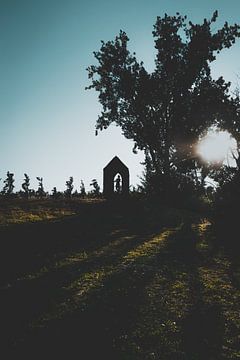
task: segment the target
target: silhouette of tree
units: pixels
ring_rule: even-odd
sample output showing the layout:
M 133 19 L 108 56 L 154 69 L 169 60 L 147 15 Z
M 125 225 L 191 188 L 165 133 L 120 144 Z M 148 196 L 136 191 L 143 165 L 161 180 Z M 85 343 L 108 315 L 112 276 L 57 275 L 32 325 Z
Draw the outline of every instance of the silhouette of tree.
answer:
M 86 192 L 85 187 L 83 180 L 81 180 L 80 189 L 80 196 L 84 198 L 86 196 Z
M 90 186 L 94 187 L 93 188 L 92 193 L 93 195 L 98 197 L 100 194 L 100 187 L 96 179 L 93 179 L 91 183 L 90 182 Z
M 4 184 L 5 184 L 2 191 L 2 194 L 5 195 L 9 196 L 13 194 L 13 190 L 15 186 L 13 185 L 15 180 L 14 179 L 14 174 L 9 172 L 8 170 L 7 175 L 7 176 L 5 180 L 4 179 Z
M 43 178 L 41 177 L 36 177 L 36 178 L 38 181 L 39 182 L 37 192 L 36 190 L 36 195 L 41 198 L 45 197 L 46 196 L 46 192 L 44 190 L 43 182 Z
M 57 199 L 61 196 L 61 192 L 57 191 L 57 188 L 55 187 L 53 187 L 51 196 L 53 199 Z
M 74 188 L 73 183 L 73 177 L 71 176 L 67 182 L 66 180 L 66 186 L 67 188 L 64 193 L 65 193 L 66 197 L 70 198 L 72 196 L 73 186 Z
M 134 143 L 133 151 L 141 150 L 145 151 L 146 161 L 151 163 L 151 172 L 169 187 L 172 179 L 176 176 L 178 182 L 182 175 L 188 179 L 193 178 L 197 184 L 198 159 L 194 149 L 194 145 L 202 134 L 212 125 L 228 119 L 229 114 L 232 103 L 229 97 L 229 89 L 230 83 L 226 83 L 222 77 L 216 80 L 211 77 L 210 65 L 216 58 L 216 54 L 225 48 L 229 48 L 240 35 L 240 26 L 236 24 L 230 27 L 226 21 L 221 29 L 213 33 L 211 27 L 218 17 L 216 10 L 210 20 L 204 19 L 202 24 L 187 23 L 187 17 L 178 13 L 174 16 L 157 17 L 153 32 L 156 52 L 155 69 L 151 74 L 147 72 L 142 62 L 137 61 L 135 53 L 131 54 L 127 47 L 129 39 L 125 32 L 121 31 L 114 41 L 103 42 L 100 50 L 93 53 L 99 64 L 88 67 L 88 75 L 92 84 L 85 89 L 94 89 L 99 92 L 99 100 L 103 108 L 102 112 L 96 123 L 96 131 L 106 129 L 112 123 L 120 126 L 126 138 L 132 139 Z
M 55 198 L 56 198 L 57 192 L 57 191 L 56 187 L 53 187 L 52 192 L 52 197 Z
M 30 185 L 30 178 L 25 172 L 24 174 L 24 182 L 22 184 L 22 188 L 24 192 L 24 197 L 28 198 L 30 193 L 29 187 Z

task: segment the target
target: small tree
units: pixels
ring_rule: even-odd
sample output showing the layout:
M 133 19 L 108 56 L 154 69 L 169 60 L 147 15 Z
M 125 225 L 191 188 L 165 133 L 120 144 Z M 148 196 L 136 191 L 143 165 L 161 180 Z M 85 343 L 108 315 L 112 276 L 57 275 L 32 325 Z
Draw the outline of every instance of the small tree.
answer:
M 13 185 L 15 180 L 14 179 L 14 174 L 9 172 L 8 170 L 7 174 L 7 178 L 4 180 L 4 184 L 5 184 L 3 188 L 2 193 L 4 195 L 8 195 L 8 196 L 13 194 L 14 185 Z
M 52 193 L 52 197 L 56 197 L 57 193 L 57 191 L 56 187 L 53 187 Z
M 67 188 L 64 193 L 65 193 L 66 197 L 71 198 L 74 185 L 73 187 L 73 178 L 71 175 L 68 181 L 66 181 L 66 186 Z
M 81 180 L 80 191 L 80 195 L 83 199 L 86 195 L 86 193 L 85 186 L 83 180 Z
M 24 192 L 24 197 L 29 198 L 30 190 L 29 191 L 30 182 L 30 178 L 25 172 L 24 174 L 24 182 L 22 184 L 22 188 Z
M 53 187 L 51 197 L 55 199 L 58 199 L 61 195 L 61 194 L 59 191 L 58 192 L 56 187 Z
M 100 194 L 100 186 L 98 184 L 97 180 L 95 179 L 94 178 L 90 184 L 90 186 L 94 187 L 93 188 L 92 193 L 93 195 L 98 197 Z
M 43 183 L 43 178 L 41 177 L 37 177 L 35 178 L 39 181 L 38 188 L 37 193 L 36 191 L 37 196 L 39 196 L 40 198 L 44 198 L 42 197 L 46 196 L 46 194 L 44 190 Z

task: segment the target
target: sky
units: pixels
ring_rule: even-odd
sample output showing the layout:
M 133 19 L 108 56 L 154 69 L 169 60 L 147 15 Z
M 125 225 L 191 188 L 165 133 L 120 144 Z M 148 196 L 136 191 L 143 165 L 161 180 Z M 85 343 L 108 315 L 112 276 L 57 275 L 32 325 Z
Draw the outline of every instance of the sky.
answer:
M 214 26 L 216 30 L 226 21 L 230 23 L 240 23 L 240 0 L 147 0 L 15 0 L 0 0 L 0 170 L 0 189 L 8 171 L 15 173 L 16 191 L 20 188 L 25 172 L 30 176 L 32 188 L 37 188 L 37 176 L 43 177 L 45 189 L 49 191 L 55 186 L 60 190 L 64 190 L 66 181 L 73 175 L 75 188 L 79 190 L 81 178 L 88 189 L 92 179 L 96 178 L 102 189 L 102 169 L 116 154 L 130 169 L 130 184 L 135 185 L 139 184 L 143 169 L 141 162 L 145 159 L 141 151 L 136 155 L 132 152 L 133 142 L 124 138 L 120 129 L 113 126 L 95 136 L 95 124 L 102 107 L 98 103 L 97 93 L 93 90 L 84 90 L 90 84 L 86 68 L 95 62 L 93 51 L 97 51 L 101 45 L 101 41 L 113 40 L 122 28 L 130 39 L 129 44 L 131 51 L 135 51 L 138 59 L 143 61 L 147 70 L 152 71 L 154 67 L 154 46 L 152 31 L 157 16 L 162 16 L 166 13 L 172 15 L 179 12 L 193 22 L 200 22 L 205 18 L 210 18 L 215 9 L 219 11 L 219 17 Z M 233 47 L 220 53 L 212 68 L 213 77 L 223 76 L 226 80 L 232 82 L 232 89 L 237 85 L 237 75 L 240 75 L 240 39 Z

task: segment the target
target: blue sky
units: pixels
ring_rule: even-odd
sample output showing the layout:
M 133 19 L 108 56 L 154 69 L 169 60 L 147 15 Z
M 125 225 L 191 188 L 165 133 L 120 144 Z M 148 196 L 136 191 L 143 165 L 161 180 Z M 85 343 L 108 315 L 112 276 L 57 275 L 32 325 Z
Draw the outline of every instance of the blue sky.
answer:
M 87 188 L 92 179 L 96 177 L 102 187 L 102 168 L 117 154 L 130 169 L 131 184 L 138 184 L 143 168 L 140 163 L 143 159 L 143 154 L 134 155 L 132 152 L 133 142 L 124 138 L 119 128 L 112 127 L 95 137 L 95 122 L 101 109 L 94 91 L 85 91 L 88 81 L 86 68 L 94 62 L 93 52 L 99 49 L 101 40 L 111 40 L 118 34 L 120 29 L 126 31 L 130 39 L 130 48 L 135 51 L 139 60 L 143 60 L 147 70 L 152 71 L 154 64 L 154 47 L 152 35 L 153 25 L 158 15 L 174 14 L 178 11 L 194 22 L 202 21 L 204 17 L 210 18 L 214 10 L 219 10 L 219 18 L 216 24 L 216 31 L 226 19 L 230 23 L 240 22 L 240 0 L 213 0 L 209 1 L 169 0 L 151 0 L 147 1 L 137 0 L 87 0 L 0 0 L 0 174 L 0 178 L 4 178 L 8 170 L 15 174 L 16 188 L 19 188 L 25 172 L 29 174 L 33 189 L 37 186 L 36 176 L 43 176 L 45 188 L 50 191 L 55 186 L 60 190 L 64 190 L 66 180 L 73 175 L 75 184 L 78 189 L 82 178 Z M 212 71 L 215 77 L 222 75 L 235 86 L 240 72 L 240 40 L 231 48 L 222 52 L 213 66 Z

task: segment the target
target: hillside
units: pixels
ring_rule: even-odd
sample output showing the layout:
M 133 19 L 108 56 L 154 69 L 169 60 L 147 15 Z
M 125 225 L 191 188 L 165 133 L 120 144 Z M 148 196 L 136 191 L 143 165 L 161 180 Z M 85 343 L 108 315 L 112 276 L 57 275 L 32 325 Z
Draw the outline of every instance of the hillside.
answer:
M 74 201 L 70 202 L 34 201 L 27 202 L 14 200 L 0 205 L 1 284 L 0 288 L 1 310 L 2 349 L 6 350 L 9 358 L 19 358 L 21 354 L 30 359 L 64 356 L 72 359 L 75 352 L 83 359 L 115 359 L 127 360 L 144 359 L 240 359 L 239 341 L 240 327 L 240 296 L 239 265 L 217 245 L 215 234 L 208 218 L 185 210 L 161 208 L 153 211 L 144 203 L 133 202 L 126 203 L 99 201 Z

